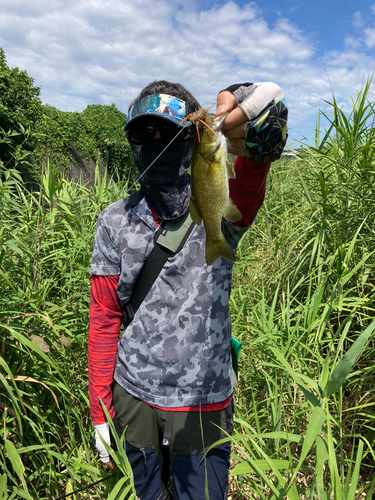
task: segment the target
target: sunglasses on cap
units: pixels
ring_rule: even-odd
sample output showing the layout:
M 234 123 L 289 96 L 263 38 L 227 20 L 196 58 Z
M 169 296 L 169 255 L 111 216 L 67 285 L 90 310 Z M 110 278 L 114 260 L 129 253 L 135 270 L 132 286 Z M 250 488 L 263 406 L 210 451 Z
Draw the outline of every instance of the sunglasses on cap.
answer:
M 153 117 L 141 119 L 134 122 L 129 128 L 126 133 L 126 136 L 135 142 L 142 143 L 148 142 L 154 139 L 158 130 L 162 139 L 172 140 L 172 139 L 176 138 L 176 140 L 184 140 L 189 134 L 194 136 L 195 130 L 195 126 L 187 126 L 183 127 L 162 119 L 158 119 Z
M 140 99 L 132 103 L 129 108 L 125 129 L 126 133 L 131 126 L 142 116 L 152 116 L 156 118 L 161 117 L 177 125 L 191 113 L 194 111 L 186 102 L 176 97 L 166 94 L 154 94 Z M 191 125 L 187 120 L 185 124 Z

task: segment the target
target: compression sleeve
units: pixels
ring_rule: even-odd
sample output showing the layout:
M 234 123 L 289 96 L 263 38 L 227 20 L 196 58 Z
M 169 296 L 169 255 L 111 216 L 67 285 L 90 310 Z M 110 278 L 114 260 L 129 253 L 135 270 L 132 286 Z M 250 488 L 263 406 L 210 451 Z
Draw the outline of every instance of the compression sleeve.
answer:
M 119 279 L 119 275 L 111 276 L 103 276 L 93 275 L 91 281 L 90 314 L 88 354 L 89 392 L 90 413 L 93 424 L 100 424 L 106 422 L 106 418 L 99 399 L 100 396 L 112 419 L 114 415 L 112 405 L 112 386 L 117 350 L 117 345 L 123 316 L 118 297 L 116 292 Z
M 242 216 L 241 220 L 233 223 L 236 227 L 246 227 L 250 225 L 264 201 L 266 185 L 266 179 L 270 168 L 270 164 L 259 164 L 254 161 L 243 156 L 238 156 L 235 161 L 234 167 L 236 178 L 229 180 L 229 185 L 230 197 L 239 210 Z

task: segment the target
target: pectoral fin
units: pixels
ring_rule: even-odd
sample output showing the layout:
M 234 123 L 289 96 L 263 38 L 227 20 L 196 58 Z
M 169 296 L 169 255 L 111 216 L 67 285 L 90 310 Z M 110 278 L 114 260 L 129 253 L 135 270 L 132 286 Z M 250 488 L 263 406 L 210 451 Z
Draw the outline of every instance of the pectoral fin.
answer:
M 198 225 L 200 225 L 202 220 L 202 218 L 199 213 L 197 208 L 193 200 L 191 198 L 189 208 L 190 215 L 193 221 Z
M 230 222 L 234 222 L 239 220 L 243 217 L 242 216 L 240 212 L 236 206 L 234 204 L 230 198 L 227 206 L 224 212 L 223 216 L 226 220 Z
M 228 178 L 233 178 L 237 177 L 235 175 L 234 169 L 232 164 L 227 160 L 226 165 L 227 170 L 227 174 Z

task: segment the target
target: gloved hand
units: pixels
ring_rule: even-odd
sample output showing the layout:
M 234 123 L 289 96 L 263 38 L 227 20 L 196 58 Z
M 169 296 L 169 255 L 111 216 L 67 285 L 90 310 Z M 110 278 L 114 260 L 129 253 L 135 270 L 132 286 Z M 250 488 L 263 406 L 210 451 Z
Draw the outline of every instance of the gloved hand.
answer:
M 235 84 L 220 92 L 217 99 L 217 107 L 216 116 L 220 116 L 226 111 L 231 111 L 224 123 L 222 131 L 229 141 L 228 152 L 235 155 L 249 156 L 259 163 L 268 163 L 280 157 L 287 138 L 287 119 L 288 111 L 284 100 L 282 91 L 279 86 L 271 82 L 254 83 Z
M 100 458 L 103 463 L 108 464 L 111 460 L 110 456 L 105 447 L 99 435 L 99 433 L 106 443 L 110 446 L 111 444 L 111 437 L 109 424 L 110 423 L 106 422 L 102 424 L 94 424 L 94 444 L 99 453 Z

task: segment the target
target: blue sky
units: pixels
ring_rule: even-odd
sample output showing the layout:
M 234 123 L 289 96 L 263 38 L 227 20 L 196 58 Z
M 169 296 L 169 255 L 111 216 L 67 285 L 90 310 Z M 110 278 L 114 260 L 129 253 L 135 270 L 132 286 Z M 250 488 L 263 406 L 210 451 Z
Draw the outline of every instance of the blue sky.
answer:
M 278 17 L 284 17 L 288 19 L 307 35 L 316 45 L 317 51 L 334 50 L 343 50 L 345 38 L 347 34 L 353 32 L 353 17 L 356 12 L 361 12 L 364 22 L 374 22 L 375 16 L 370 7 L 374 5 L 374 1 L 362 0 L 351 1 L 347 0 L 338 1 L 324 0 L 313 0 L 309 1 L 293 0 L 284 0 L 280 1 L 272 0 L 257 2 L 266 20 L 271 23 Z M 199 3 L 207 9 L 217 5 L 222 5 L 228 2 L 222 1 L 203 0 Z M 241 0 L 234 3 L 242 7 L 250 2 Z
M 126 114 L 129 103 L 143 86 L 156 79 L 165 79 L 182 83 L 203 103 L 213 103 L 219 91 L 231 84 L 246 81 L 274 81 L 281 86 L 290 110 L 289 144 L 303 136 L 312 137 L 318 108 L 328 109 L 322 100 L 330 100 L 332 83 L 337 101 L 345 110 L 350 111 L 350 96 L 354 98 L 362 83 L 375 70 L 375 1 L 295 1 L 291 0 L 254 2 L 238 1 L 185 0 L 34 0 L 0 0 L 0 45 L 4 48 L 9 66 L 25 69 L 42 89 L 42 100 L 62 110 L 80 111 L 91 103 L 114 104 Z

